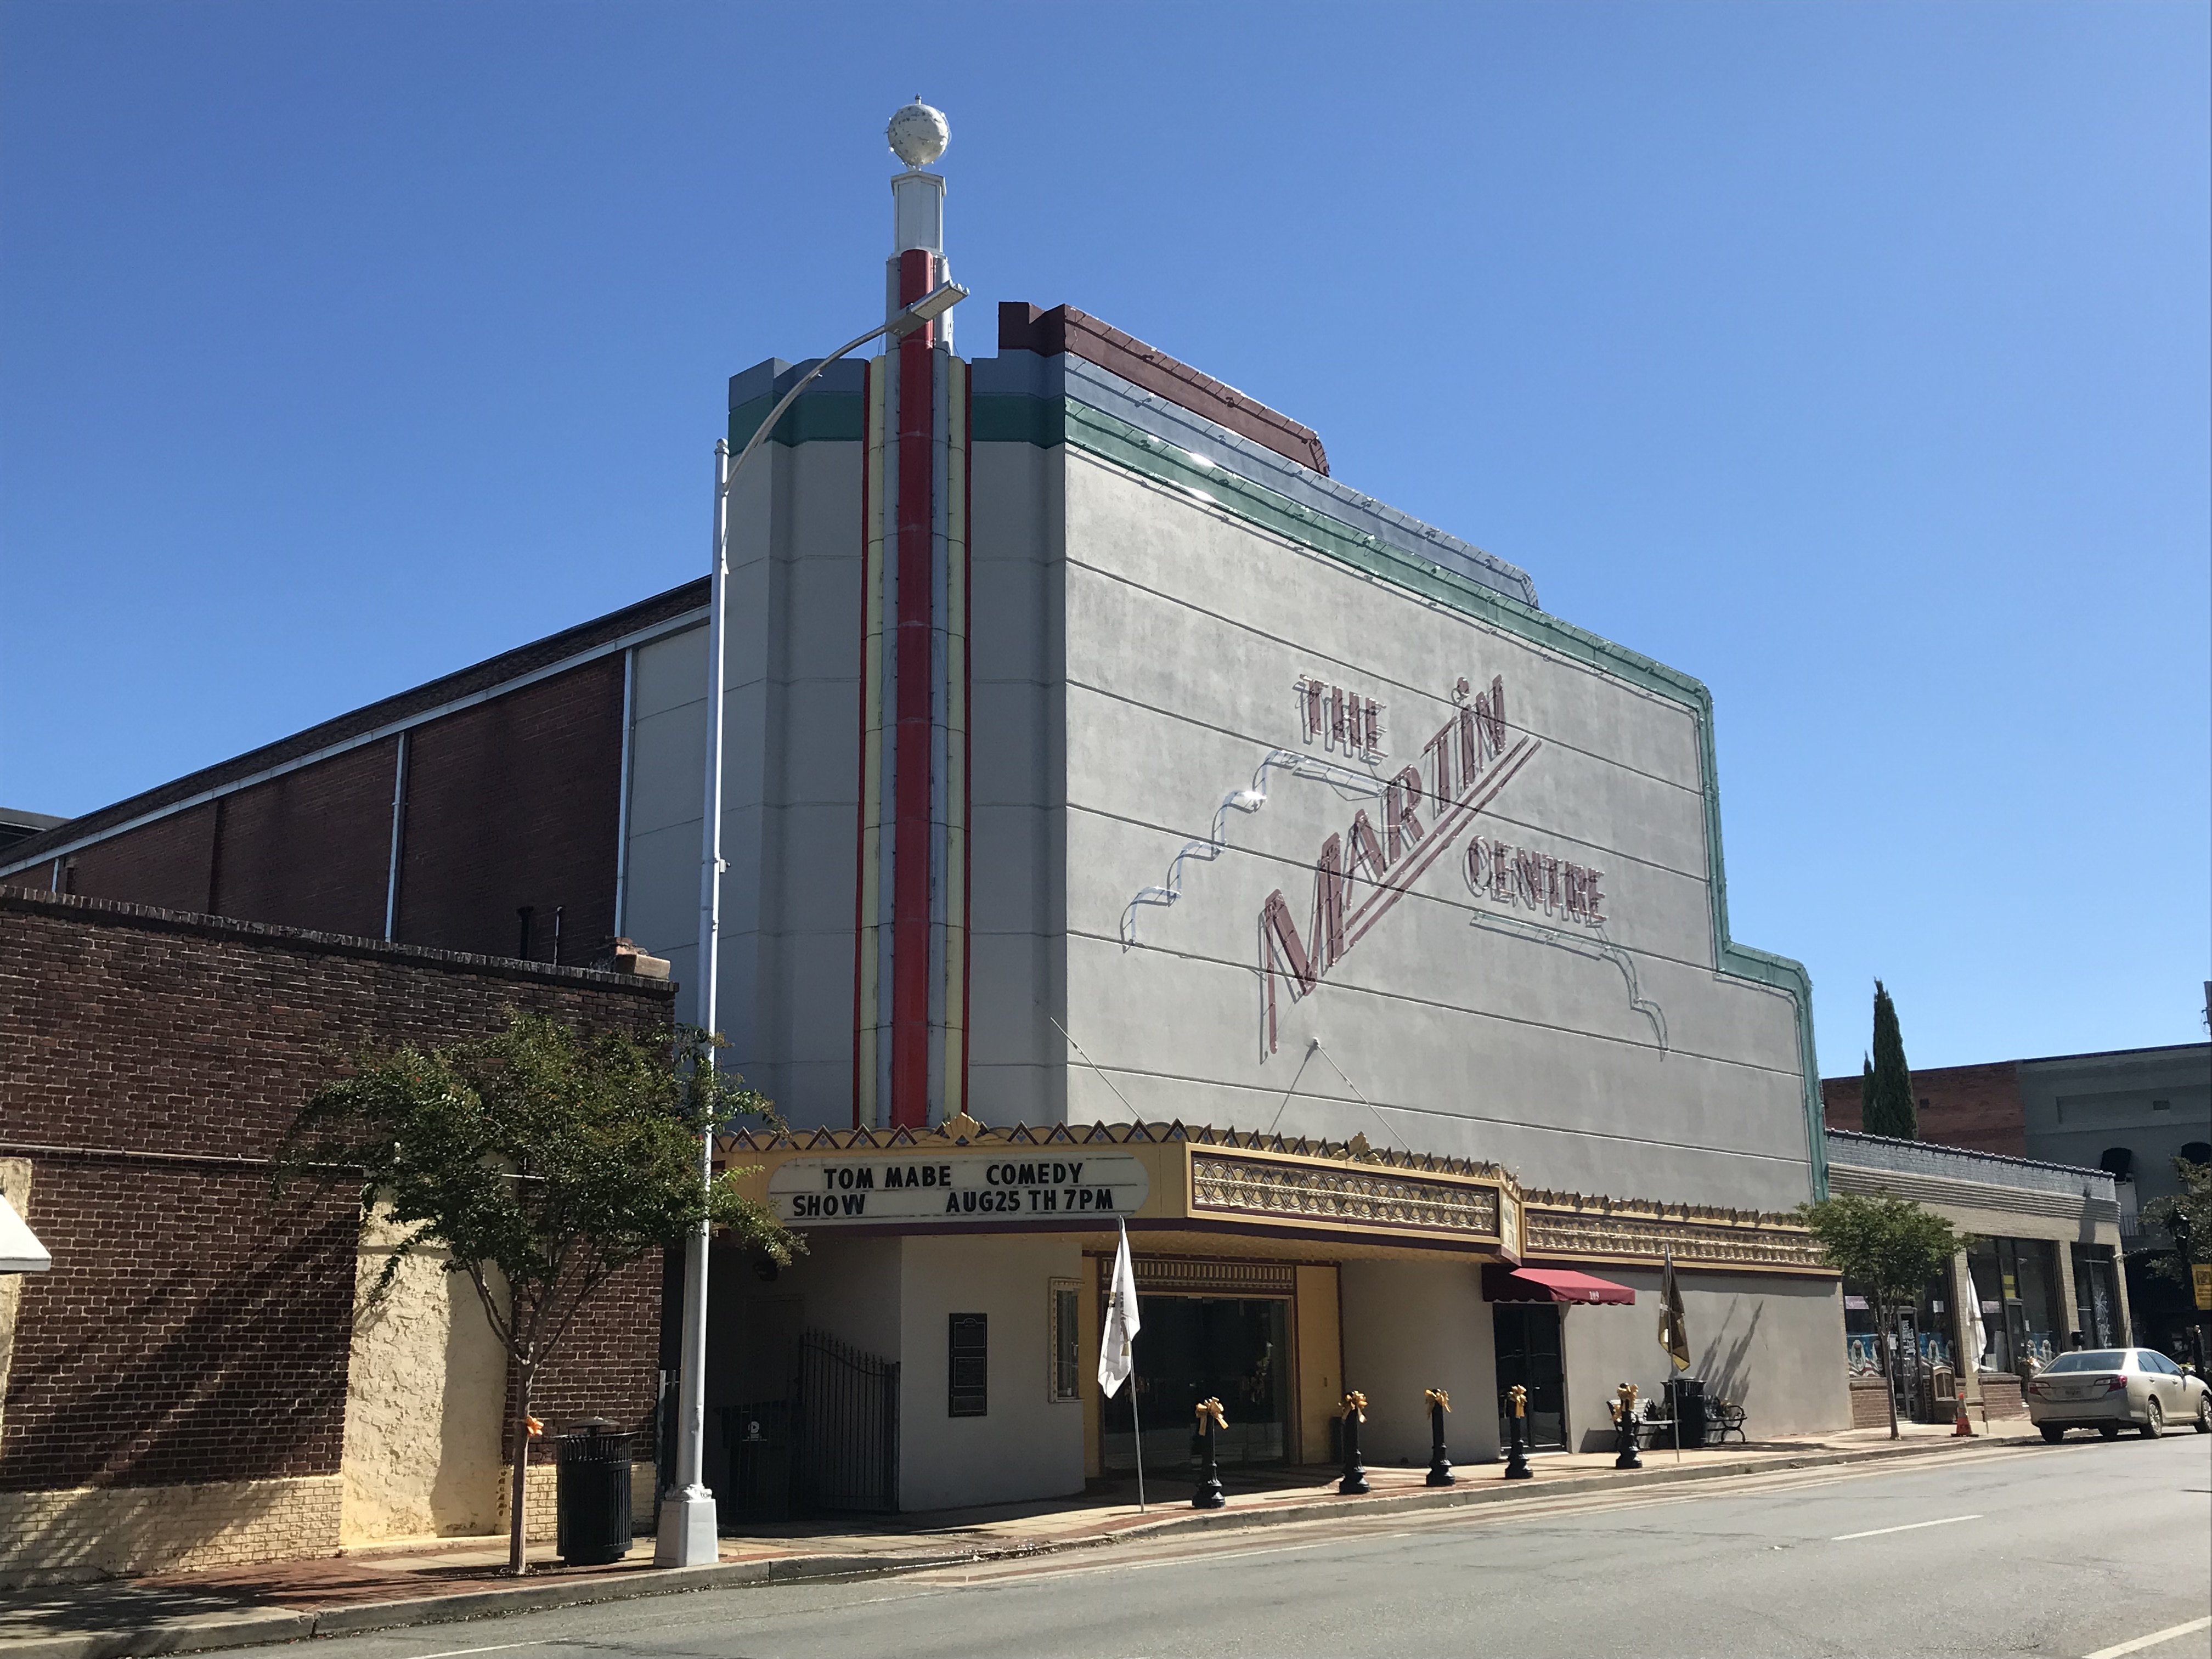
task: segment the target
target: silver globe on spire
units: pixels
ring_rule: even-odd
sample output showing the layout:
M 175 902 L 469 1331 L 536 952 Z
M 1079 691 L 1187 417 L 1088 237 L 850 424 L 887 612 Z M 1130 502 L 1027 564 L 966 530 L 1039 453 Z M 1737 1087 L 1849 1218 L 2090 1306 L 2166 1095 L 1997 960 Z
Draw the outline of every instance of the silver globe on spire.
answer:
M 891 150 L 910 168 L 924 167 L 944 154 L 949 141 L 949 126 L 943 112 L 922 102 L 918 93 L 913 101 L 896 112 L 890 120 L 885 135 Z

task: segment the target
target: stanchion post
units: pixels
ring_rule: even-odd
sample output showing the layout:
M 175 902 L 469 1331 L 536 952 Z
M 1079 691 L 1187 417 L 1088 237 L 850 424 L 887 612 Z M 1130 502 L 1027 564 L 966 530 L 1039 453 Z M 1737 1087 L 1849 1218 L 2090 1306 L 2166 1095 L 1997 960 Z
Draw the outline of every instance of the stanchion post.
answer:
M 1200 1444 L 1200 1477 L 1190 1504 L 1194 1509 L 1217 1509 L 1224 1505 L 1225 1495 L 1219 1478 L 1215 1434 L 1217 1427 L 1225 1427 L 1225 1418 L 1218 1398 L 1210 1398 L 1198 1402 L 1196 1408 L 1197 1434 Z
M 1431 1457 L 1425 1484 L 1432 1488 L 1455 1485 L 1455 1478 L 1448 1455 L 1443 1419 L 1449 1408 L 1448 1391 L 1439 1389 L 1425 1390 L 1425 1396 L 1429 1405 L 1431 1430 Z
M 1616 1469 L 1627 1470 L 1638 1469 L 1642 1468 L 1638 1445 L 1637 1407 L 1638 1389 L 1632 1382 L 1618 1385 L 1616 1398 L 1611 1407 L 1619 1428 L 1618 1454 L 1614 1466 Z
M 1504 1479 L 1523 1480 L 1534 1477 L 1527 1459 L 1525 1425 L 1527 1391 L 1524 1386 L 1516 1383 L 1507 1391 L 1510 1407 L 1509 1451 Z
M 1361 1393 L 1353 1390 L 1343 1395 L 1341 1426 L 1342 1477 L 1337 1488 L 1340 1495 L 1365 1494 L 1370 1490 L 1361 1458 L 1358 1426 L 1364 1422 L 1366 1397 Z

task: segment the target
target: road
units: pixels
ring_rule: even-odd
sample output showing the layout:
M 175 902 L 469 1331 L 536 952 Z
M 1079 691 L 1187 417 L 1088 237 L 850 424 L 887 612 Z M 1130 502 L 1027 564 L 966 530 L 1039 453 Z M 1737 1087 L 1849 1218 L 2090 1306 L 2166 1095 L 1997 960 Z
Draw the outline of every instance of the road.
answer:
M 2048 1656 L 2203 1659 L 2212 1654 L 2212 1437 L 2188 1435 L 1936 1455 L 1898 1468 L 1787 1472 L 1609 1498 L 1531 1500 L 1524 1505 L 1249 1530 L 869 1581 L 708 1592 L 331 1641 L 316 1659 L 451 1659 L 498 1653 L 521 1659 L 993 1659 L 996 1656 L 1382 1656 L 1489 1654 L 1590 1659 L 1604 1656 Z

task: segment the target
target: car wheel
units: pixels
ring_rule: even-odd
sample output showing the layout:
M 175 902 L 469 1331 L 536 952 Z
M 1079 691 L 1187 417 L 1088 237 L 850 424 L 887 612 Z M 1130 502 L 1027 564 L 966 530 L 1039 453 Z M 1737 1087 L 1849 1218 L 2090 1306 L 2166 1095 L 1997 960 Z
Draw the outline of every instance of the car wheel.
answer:
M 2097 1425 L 2098 1431 L 2101 1437 L 2106 1440 L 2116 1440 L 2122 1432 L 2122 1425 L 2112 1423 L 2104 1423 Z
M 2212 1434 L 2212 1390 L 2199 1395 L 2198 1407 L 2194 1424 L 2197 1431 L 2201 1434 Z
M 2047 1443 L 2056 1444 L 2060 1443 L 2063 1437 L 2065 1431 L 2062 1425 L 2039 1425 L 2042 1437 Z
M 2161 1437 L 2164 1431 L 2164 1420 L 2162 1408 L 2155 1397 L 2147 1401 L 2147 1418 L 2139 1432 L 2144 1439 L 2154 1439 Z

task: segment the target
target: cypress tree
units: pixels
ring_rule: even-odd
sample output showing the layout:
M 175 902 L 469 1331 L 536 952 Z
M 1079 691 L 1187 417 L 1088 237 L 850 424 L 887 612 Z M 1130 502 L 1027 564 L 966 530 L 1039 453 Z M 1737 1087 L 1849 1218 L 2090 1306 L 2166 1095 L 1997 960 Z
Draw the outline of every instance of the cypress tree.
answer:
M 1874 1011 L 1873 1053 L 1868 1080 L 1869 1094 L 1863 1126 L 1867 1133 L 1903 1139 L 1917 1139 L 1917 1113 L 1911 1076 L 1906 1062 L 1894 1003 L 1881 981 L 1876 980 Z
M 1874 1069 L 1870 1055 L 1863 1055 L 1863 1070 L 1861 1096 L 1862 1120 L 1862 1132 L 1873 1133 L 1866 1127 L 1870 1121 L 1875 1095 Z

